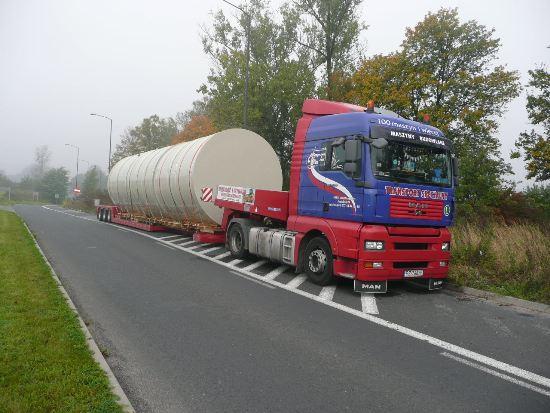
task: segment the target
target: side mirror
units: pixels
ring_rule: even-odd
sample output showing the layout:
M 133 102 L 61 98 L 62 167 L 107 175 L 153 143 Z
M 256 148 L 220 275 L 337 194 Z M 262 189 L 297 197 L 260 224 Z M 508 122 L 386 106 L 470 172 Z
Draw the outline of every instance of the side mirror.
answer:
M 388 145 L 388 141 L 384 138 L 377 138 L 379 139 L 374 139 L 370 145 L 378 149 L 381 149 Z
M 345 159 L 346 163 L 349 162 L 354 162 L 362 158 L 361 148 L 361 144 L 362 144 L 361 140 L 355 139 L 345 140 Z
M 357 163 L 355 162 L 345 162 L 344 165 L 344 172 L 346 175 L 353 176 L 356 174 L 357 170 Z
M 457 187 L 459 183 L 459 165 L 458 158 L 454 157 L 452 157 L 452 161 L 453 177 L 453 182 L 455 187 Z

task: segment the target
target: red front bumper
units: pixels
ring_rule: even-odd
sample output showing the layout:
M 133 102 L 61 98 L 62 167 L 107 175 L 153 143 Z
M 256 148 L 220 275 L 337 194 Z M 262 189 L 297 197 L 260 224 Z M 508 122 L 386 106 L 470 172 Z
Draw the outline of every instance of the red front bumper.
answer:
M 422 275 L 413 278 L 447 278 L 449 268 L 450 252 L 442 250 L 442 243 L 451 241 L 451 235 L 447 228 L 397 227 L 388 227 L 380 225 L 366 225 L 361 229 L 356 279 L 363 281 L 388 280 L 397 280 L 406 279 L 405 272 L 411 270 L 422 270 Z M 384 241 L 384 250 L 365 250 L 365 241 Z M 379 268 L 372 268 L 381 265 Z

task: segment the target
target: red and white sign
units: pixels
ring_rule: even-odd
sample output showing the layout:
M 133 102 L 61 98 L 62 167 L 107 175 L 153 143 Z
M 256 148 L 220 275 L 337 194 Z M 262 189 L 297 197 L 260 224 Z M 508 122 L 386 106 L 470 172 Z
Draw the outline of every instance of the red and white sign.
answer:
M 78 188 L 74 188 L 73 191 L 73 192 L 77 194 L 81 192 L 82 191 Z
M 212 202 L 213 198 L 213 189 L 210 187 L 205 187 L 201 188 L 201 192 L 202 190 L 201 200 L 204 202 Z

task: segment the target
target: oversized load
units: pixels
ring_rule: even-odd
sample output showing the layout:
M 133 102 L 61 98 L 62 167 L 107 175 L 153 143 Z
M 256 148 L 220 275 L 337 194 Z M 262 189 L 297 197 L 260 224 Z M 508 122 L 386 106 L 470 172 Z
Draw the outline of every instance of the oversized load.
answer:
M 134 216 L 143 217 L 158 221 L 173 222 L 194 226 L 212 226 L 221 224 L 222 210 L 213 203 L 219 185 L 227 185 L 272 190 L 282 190 L 282 173 L 278 157 L 270 145 L 259 134 L 243 129 L 230 129 L 191 141 L 127 157 L 119 161 L 110 171 L 107 187 L 113 203 Z

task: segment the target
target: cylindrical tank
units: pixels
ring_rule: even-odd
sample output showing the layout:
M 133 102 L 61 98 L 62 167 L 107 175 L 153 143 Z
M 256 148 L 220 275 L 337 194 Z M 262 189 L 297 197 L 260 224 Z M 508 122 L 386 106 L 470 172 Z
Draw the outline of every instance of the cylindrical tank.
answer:
M 259 189 L 282 190 L 282 172 L 278 158 L 272 147 L 259 134 L 243 129 L 230 129 L 191 141 L 127 157 L 121 160 L 112 168 L 108 177 L 107 188 L 112 201 L 132 214 L 190 224 L 210 226 L 221 223 L 222 210 L 211 202 L 216 198 L 218 185 L 228 185 Z M 207 196 L 212 188 L 212 197 Z

